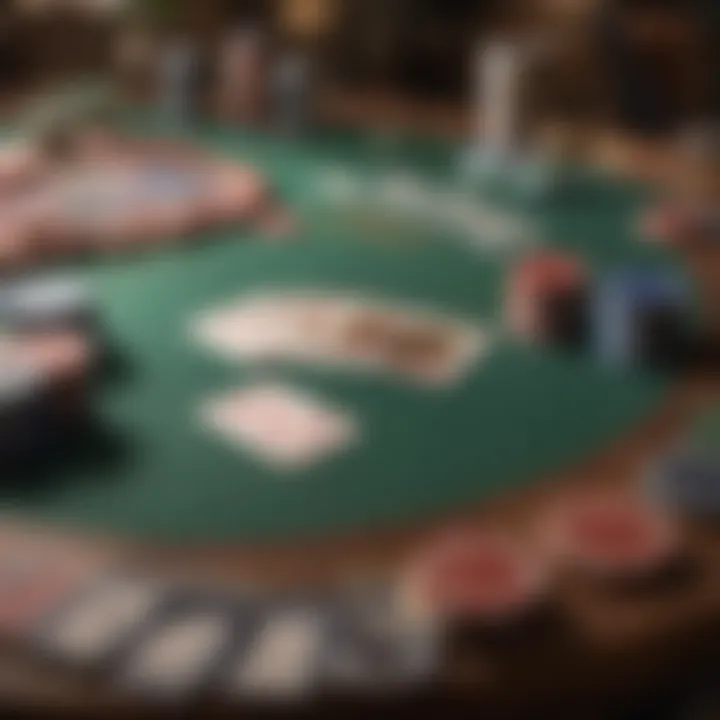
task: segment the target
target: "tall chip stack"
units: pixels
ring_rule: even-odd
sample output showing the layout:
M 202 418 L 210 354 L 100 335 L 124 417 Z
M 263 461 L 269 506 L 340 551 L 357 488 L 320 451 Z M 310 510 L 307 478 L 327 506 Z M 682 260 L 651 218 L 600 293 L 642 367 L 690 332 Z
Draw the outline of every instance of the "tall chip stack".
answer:
M 525 257 L 512 269 L 506 288 L 505 308 L 508 325 L 513 334 L 530 341 L 563 346 L 576 346 L 582 343 L 586 335 L 587 319 L 588 277 L 583 262 L 577 256 L 555 251 L 541 251 Z
M 666 366 L 675 364 L 687 357 L 691 335 L 690 330 L 690 299 L 687 286 L 681 274 L 671 269 L 651 267 L 633 267 L 612 270 L 602 275 L 596 282 L 592 305 L 592 332 L 595 351 L 602 362 L 615 366 Z
M 646 482 L 647 493 L 657 502 L 672 507 L 688 517 L 716 522 L 720 517 L 720 405 L 716 404 L 693 420 L 690 430 L 680 446 L 657 458 L 651 463 Z

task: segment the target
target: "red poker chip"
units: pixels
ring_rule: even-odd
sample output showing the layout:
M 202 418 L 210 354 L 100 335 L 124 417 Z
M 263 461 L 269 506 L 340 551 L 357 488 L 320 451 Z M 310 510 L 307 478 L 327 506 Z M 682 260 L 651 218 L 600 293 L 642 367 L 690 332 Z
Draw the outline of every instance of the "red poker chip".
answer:
M 679 533 L 671 517 L 628 493 L 591 493 L 566 498 L 554 508 L 546 519 L 542 530 L 547 548 L 555 557 L 574 566 L 603 576 L 633 579 L 647 576 L 667 566 L 677 555 L 679 547 Z
M 587 279 L 587 272 L 579 258 L 570 254 L 552 251 L 543 251 L 526 257 L 518 263 L 511 273 L 508 292 L 535 295 L 550 291 L 572 289 L 584 285 Z
M 524 617 L 531 608 L 536 607 L 543 595 L 545 575 L 540 564 L 510 539 L 499 533 L 469 530 L 453 532 L 440 538 L 419 552 L 403 574 L 400 583 L 402 602 L 409 613 L 432 619 L 478 623 L 485 625 L 504 625 Z
M 504 304 L 505 322 L 515 335 L 537 341 L 542 338 L 544 329 L 543 304 L 544 298 L 560 293 L 572 292 L 582 290 L 587 282 L 587 273 L 581 261 L 575 256 L 553 251 L 543 251 L 526 257 L 513 269 L 509 276 Z
M 542 322 L 539 304 L 536 298 L 530 297 L 516 293 L 509 296 L 504 305 L 504 316 L 507 327 L 517 336 L 529 339 L 539 339 L 542 335 Z

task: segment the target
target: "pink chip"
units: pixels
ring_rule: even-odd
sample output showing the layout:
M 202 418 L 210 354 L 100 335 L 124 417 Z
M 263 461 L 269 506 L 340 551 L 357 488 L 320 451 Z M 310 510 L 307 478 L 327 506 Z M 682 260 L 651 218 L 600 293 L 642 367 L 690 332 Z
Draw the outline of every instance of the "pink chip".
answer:
M 643 577 L 664 567 L 676 557 L 679 549 L 678 528 L 669 517 L 630 494 L 618 492 L 589 492 L 585 494 L 577 494 L 558 503 L 545 520 L 542 530 L 543 539 L 550 552 L 570 564 L 607 577 Z
M 500 533 L 476 530 L 460 530 L 442 536 L 417 553 L 403 574 L 401 580 L 401 592 L 407 608 L 414 613 L 448 620 L 495 625 L 518 620 L 539 603 L 544 594 L 545 576 L 540 563 L 509 538 Z

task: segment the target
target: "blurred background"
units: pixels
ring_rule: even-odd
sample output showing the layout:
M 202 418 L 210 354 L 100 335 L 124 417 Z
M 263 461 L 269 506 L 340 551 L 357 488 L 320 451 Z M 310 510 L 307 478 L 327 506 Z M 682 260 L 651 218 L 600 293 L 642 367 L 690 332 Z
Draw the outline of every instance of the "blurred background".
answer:
M 0 86 L 6 103 L 21 92 L 58 80 L 113 67 L 121 47 L 152 54 L 166 38 L 180 34 L 199 43 L 208 74 L 212 72 L 214 55 L 227 32 L 236 26 L 251 26 L 265 37 L 269 46 L 301 48 L 313 61 L 320 93 L 318 112 L 320 117 L 410 122 L 443 132 L 466 128 L 472 96 L 474 58 L 482 39 L 501 32 L 533 32 L 553 49 L 538 72 L 536 112 L 559 115 L 592 126 L 612 126 L 647 134 L 666 133 L 685 123 L 703 120 L 717 112 L 720 101 L 720 82 L 717 69 L 720 5 L 713 0 L 203 0 L 6 0 L 0 11 Z

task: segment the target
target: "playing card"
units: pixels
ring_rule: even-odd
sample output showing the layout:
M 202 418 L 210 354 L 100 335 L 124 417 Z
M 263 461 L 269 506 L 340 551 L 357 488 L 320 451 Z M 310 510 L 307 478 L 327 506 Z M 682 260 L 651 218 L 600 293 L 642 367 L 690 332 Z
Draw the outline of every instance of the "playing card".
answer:
M 359 306 L 346 314 L 344 326 L 337 334 L 337 356 L 346 358 L 350 362 L 397 374 L 422 384 L 442 384 L 456 380 L 487 349 L 487 339 L 479 328 L 435 314 L 414 309 L 368 304 Z
M 326 643 L 322 666 L 323 681 L 338 690 L 386 693 L 429 682 L 436 670 L 439 658 L 439 635 L 436 629 L 428 624 L 415 622 L 404 616 L 400 611 L 390 584 L 377 583 L 349 589 L 340 596 L 332 620 L 329 642 Z
M 201 413 L 203 421 L 230 441 L 243 447 L 267 463 L 278 468 L 305 467 L 348 446 L 357 436 L 357 427 L 353 418 L 346 413 L 327 407 L 303 393 L 292 388 L 272 383 L 262 383 L 240 389 L 205 405 Z
M 280 359 L 319 363 L 359 371 L 376 371 L 393 373 L 423 384 L 441 384 L 457 380 L 489 347 L 488 338 L 482 330 L 473 323 L 418 308 L 368 300 L 356 295 L 317 291 L 313 293 L 290 293 L 245 298 L 236 304 L 201 316 L 192 326 L 192 333 L 199 342 L 228 358 L 238 360 Z
M 61 661 L 84 665 L 104 663 L 119 652 L 127 642 L 143 625 L 160 605 L 167 591 L 158 582 L 117 576 L 104 577 L 84 588 L 43 622 L 35 634 L 35 643 L 42 651 Z
M 235 622 L 232 606 L 200 601 L 195 603 L 183 603 L 165 610 L 146 630 L 145 634 L 125 657 L 117 678 L 118 684 L 135 693 L 167 700 L 182 698 L 199 691 L 212 680 L 232 644 Z
M 318 358 L 324 354 L 334 327 L 344 310 L 342 303 L 331 298 L 287 294 L 283 295 L 246 298 L 237 303 L 203 315 L 194 322 L 190 332 L 200 342 L 229 359 L 246 360 L 269 358 Z
M 317 683 L 319 665 L 326 636 L 327 618 L 321 604 L 288 601 L 284 602 L 268 602 L 265 611 L 258 620 L 258 625 L 247 647 L 243 647 L 227 665 L 224 687 L 231 696 L 244 696 L 258 700 L 283 701 L 297 698 L 310 692 Z

